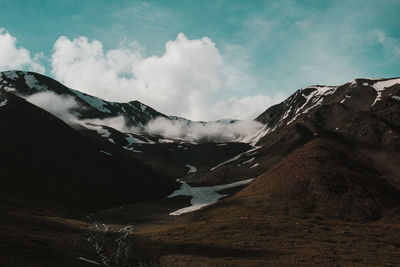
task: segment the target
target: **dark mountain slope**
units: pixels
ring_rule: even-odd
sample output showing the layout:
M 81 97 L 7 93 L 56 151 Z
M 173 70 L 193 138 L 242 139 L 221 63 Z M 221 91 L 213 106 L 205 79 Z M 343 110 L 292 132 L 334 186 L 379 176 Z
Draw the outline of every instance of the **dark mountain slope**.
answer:
M 221 200 L 215 204 L 181 216 L 163 226 L 150 226 L 139 233 L 147 239 L 141 243 L 150 250 L 158 251 L 162 265 L 168 266 L 178 263 L 184 265 L 195 266 L 200 262 L 206 262 L 211 265 L 272 266 L 397 266 L 400 261 L 398 254 L 399 243 L 400 195 L 400 79 L 358 79 L 337 87 L 312 86 L 298 91 L 282 103 L 270 108 L 257 118 L 266 125 L 264 129 L 249 139 L 254 148 L 214 168 L 204 175 L 202 182 L 214 184 L 255 177 L 254 181 L 235 195 Z
M 261 175 L 249 186 L 240 192 L 236 197 L 257 196 L 266 200 L 280 200 L 287 204 L 287 208 L 302 209 L 306 212 L 315 212 L 321 216 L 349 220 L 359 220 L 370 219 L 374 220 L 400 212 L 400 189 L 389 182 L 397 178 L 384 175 L 374 166 L 375 162 L 369 160 L 350 143 L 341 141 L 335 134 L 322 136 L 297 149 Z
M 101 152 L 102 148 L 96 145 L 54 116 L 16 96 L 8 93 L 2 93 L 2 98 L 7 98 L 6 104 L 0 108 L 0 138 L 1 146 L 0 161 L 2 174 L 0 179 L 2 192 L 22 201 L 22 205 L 28 205 L 39 209 L 44 208 L 49 214 L 66 215 L 77 215 L 122 204 L 165 196 L 178 186 L 168 178 L 151 170 L 139 161 L 130 159 L 117 154 L 111 156 L 106 153 Z M 10 204 L 14 204 L 10 198 Z

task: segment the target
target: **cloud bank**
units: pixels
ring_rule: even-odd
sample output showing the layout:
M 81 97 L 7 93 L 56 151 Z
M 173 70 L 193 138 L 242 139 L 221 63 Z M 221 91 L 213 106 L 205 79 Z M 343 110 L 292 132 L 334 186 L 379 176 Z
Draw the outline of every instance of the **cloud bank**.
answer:
M 226 54 L 221 54 L 216 45 L 210 38 L 188 39 L 183 33 L 179 33 L 176 39 L 166 42 L 164 55 L 143 57 L 144 48 L 135 42 L 123 42 L 115 49 L 105 50 L 101 42 L 83 37 L 71 39 L 61 35 L 54 44 L 52 54 L 50 58 L 51 72 L 56 79 L 70 87 L 101 98 L 112 101 L 127 102 L 133 100 L 138 100 L 167 115 L 173 115 L 191 119 L 205 121 L 225 118 L 244 119 L 253 119 L 261 113 L 268 107 L 284 99 L 284 95 L 280 93 L 273 96 L 259 94 L 255 95 L 245 95 L 256 89 L 256 80 L 249 70 L 249 64 L 241 46 L 225 46 Z M 44 73 L 45 69 L 40 60 L 44 58 L 43 52 L 32 57 L 27 49 L 17 46 L 17 39 L 4 29 L 0 29 L 0 71 L 15 69 L 27 70 Z
M 40 73 L 44 73 L 45 69 L 40 62 L 41 57 L 43 57 L 43 54 L 37 54 L 32 58 L 29 51 L 22 47 L 17 47 L 17 39 L 10 34 L 6 29 L 0 27 L 0 71 L 5 71 L 15 69 L 26 69 Z
M 261 129 L 264 125 L 253 120 L 243 121 L 221 121 L 202 123 L 204 122 L 193 122 L 185 120 L 172 120 L 162 117 L 158 117 L 150 121 L 143 127 L 128 127 L 123 116 L 114 117 L 102 119 L 79 119 L 79 112 L 82 108 L 73 96 L 63 95 L 59 95 L 51 91 L 39 92 L 27 97 L 26 100 L 35 105 L 51 113 L 72 126 L 81 125 L 89 129 L 93 129 L 92 125 L 107 126 L 126 133 L 143 134 L 155 135 L 171 139 L 178 139 L 190 142 L 229 142 L 240 141 L 247 136 Z
M 264 125 L 258 122 L 252 120 L 229 122 L 220 121 L 203 123 L 197 122 L 188 123 L 184 121 L 176 120 L 169 120 L 162 117 L 158 117 L 146 124 L 144 130 L 147 134 L 159 135 L 168 138 L 180 139 L 191 142 L 191 141 L 198 142 L 227 142 L 240 141 L 245 137 L 261 129 Z
M 68 86 L 108 100 L 115 101 L 139 100 L 168 115 L 175 115 L 195 120 L 213 120 L 225 118 L 247 119 L 256 117 L 269 106 L 282 100 L 284 96 L 280 94 L 271 97 L 266 95 L 258 95 L 238 97 L 231 97 L 239 90 L 243 92 L 253 86 L 250 75 L 230 58 L 222 56 L 214 42 L 206 37 L 190 40 L 181 32 L 174 41 L 168 41 L 165 45 L 165 53 L 160 56 L 144 57 L 141 53 L 142 48 L 136 43 L 122 43 L 118 48 L 105 51 L 102 44 L 96 40 L 90 41 L 85 37 L 72 39 L 62 36 L 54 43 L 54 52 L 51 58 L 52 72 L 55 77 Z
M 37 93 L 30 96 L 26 97 L 26 100 L 31 103 L 51 113 L 66 122 L 69 123 L 77 122 L 78 120 L 76 112 L 79 108 L 79 105 L 76 101 L 74 97 L 70 96 L 63 95 L 59 95 L 51 91 L 45 91 Z

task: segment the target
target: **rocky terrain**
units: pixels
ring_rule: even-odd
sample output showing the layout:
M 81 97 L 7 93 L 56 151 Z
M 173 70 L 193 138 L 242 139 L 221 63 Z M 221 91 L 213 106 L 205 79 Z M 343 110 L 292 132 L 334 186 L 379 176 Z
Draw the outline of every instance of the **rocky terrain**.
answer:
M 162 114 L 138 101 L 123 103 L 108 102 L 66 87 L 50 78 L 33 73 L 12 71 L 0 73 L 0 123 L 1 205 L 2 221 L 0 231 L 0 262 L 6 266 L 241 266 L 397 266 L 400 262 L 400 166 L 400 79 L 357 79 L 339 86 L 312 86 L 298 90 L 283 102 L 269 108 L 255 119 L 262 127 L 235 141 L 191 140 L 132 130 L 143 127 L 158 116 L 170 121 L 196 122 Z M 73 114 L 73 120 L 69 120 L 47 108 L 34 105 L 32 97 L 47 92 L 78 102 L 63 113 Z M 118 127 L 106 120 L 121 116 L 125 127 Z M 219 123 L 236 123 L 231 120 Z

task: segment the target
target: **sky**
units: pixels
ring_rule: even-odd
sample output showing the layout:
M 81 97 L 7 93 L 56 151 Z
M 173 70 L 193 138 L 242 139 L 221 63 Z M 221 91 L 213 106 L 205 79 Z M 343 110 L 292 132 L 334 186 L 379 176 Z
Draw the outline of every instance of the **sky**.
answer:
M 136 99 L 166 114 L 180 116 L 195 120 L 214 120 L 224 118 L 253 119 L 271 105 L 282 101 L 296 90 L 313 84 L 338 85 L 359 77 L 400 77 L 400 0 L 377 1 L 363 0 L 341 1 L 304 0 L 300 1 L 224 0 L 205 1 L 179 0 L 140 1 L 112 0 L 34 0 L 0 0 L 0 71 L 14 69 L 36 71 L 52 77 L 72 88 L 113 101 L 125 102 Z

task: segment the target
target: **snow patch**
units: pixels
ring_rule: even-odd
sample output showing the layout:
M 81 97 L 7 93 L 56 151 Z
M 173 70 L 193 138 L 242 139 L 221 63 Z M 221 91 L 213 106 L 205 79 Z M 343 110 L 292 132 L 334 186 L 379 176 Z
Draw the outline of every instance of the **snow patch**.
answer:
M 158 142 L 161 143 L 174 143 L 174 140 L 166 139 L 158 139 Z
M 112 154 L 108 152 L 101 150 L 99 150 L 100 152 L 110 156 L 112 156 Z
M 6 106 L 6 105 L 8 101 L 8 99 L 4 99 L 1 103 L 0 101 L 0 107 L 2 107 Z
M 250 163 L 255 160 L 255 157 L 252 157 L 252 158 L 248 160 L 243 162 L 242 164 L 246 164 Z
M 271 128 L 266 125 L 264 125 L 263 128 L 243 138 L 242 142 L 247 143 L 248 143 L 253 146 L 255 146 L 263 137 L 272 132 L 276 129 L 276 125 L 274 128 Z
M 188 165 L 184 165 L 188 168 L 190 169 L 188 171 L 187 174 L 196 172 L 197 170 L 197 168 L 195 166 L 187 164 Z
M 135 150 L 132 146 L 131 148 L 127 146 L 123 146 L 122 148 L 128 151 L 131 151 L 137 153 L 145 153 L 143 151 L 137 150 Z
M 82 93 L 82 92 L 72 89 L 70 89 L 71 91 L 81 99 L 87 103 L 91 106 L 102 112 L 111 113 L 111 111 L 107 108 L 105 107 L 108 103 L 99 98 L 87 95 Z
M 82 257 L 78 257 L 77 259 L 90 263 L 97 265 L 101 265 L 101 264 L 95 261 L 87 259 L 87 258 Z
M 4 85 L 3 89 L 8 92 L 15 92 L 16 90 L 16 89 L 11 87 L 5 86 Z
M 392 96 L 392 99 L 394 99 L 398 101 L 400 101 L 400 96 Z
M 225 194 L 223 195 L 216 192 L 226 189 L 235 187 L 249 183 L 255 179 L 248 179 L 241 181 L 223 185 L 204 187 L 193 187 L 185 183 L 181 184 L 181 187 L 170 195 L 167 197 L 170 198 L 181 195 L 186 196 L 191 196 L 192 198 L 190 202 L 191 206 L 180 209 L 169 214 L 175 216 L 194 211 L 206 206 L 216 203 L 219 199 L 228 195 Z
M 316 89 L 308 94 L 309 95 L 302 94 L 302 96 L 306 99 L 304 104 L 300 107 L 295 110 L 295 115 L 291 120 L 287 122 L 287 126 L 288 125 L 294 122 L 297 118 L 299 116 L 308 112 L 315 107 L 322 104 L 324 97 L 330 95 L 334 93 L 337 87 L 329 86 L 312 86 L 314 87 L 309 87 L 301 89 L 302 92 L 306 89 L 311 88 Z M 303 110 L 310 102 L 310 100 L 313 105 L 304 110 Z
M 342 105 L 344 103 L 346 99 L 350 99 L 352 97 L 349 95 L 345 95 L 345 99 L 344 97 L 340 102 Z
M 209 170 L 210 171 L 212 171 L 221 166 L 230 162 L 232 162 L 238 160 L 241 156 L 243 154 L 240 154 L 226 161 L 221 163 L 214 167 Z
M 147 142 L 145 142 L 140 140 L 129 135 L 130 136 L 125 137 L 125 139 L 128 143 L 128 145 L 137 144 L 142 144 Z
M 400 84 L 400 78 L 398 79 L 393 79 L 384 81 L 380 81 L 373 84 L 372 87 L 376 90 L 377 94 L 377 95 L 374 101 L 371 105 L 372 106 L 374 106 L 377 102 L 381 100 L 382 94 L 382 93 L 385 89 L 393 86 L 397 84 Z
M 13 80 L 17 79 L 19 76 L 16 71 L 7 71 L 5 73 L 4 71 L 4 75 L 6 76 L 6 78 Z
M 256 167 L 259 166 L 259 163 L 257 163 L 252 166 L 249 168 L 251 169 Z
M 48 90 L 48 87 L 45 85 L 40 85 L 39 86 L 38 81 L 34 75 L 30 74 L 26 74 L 24 75 L 25 83 L 30 89 L 36 89 L 40 91 L 47 90 Z

